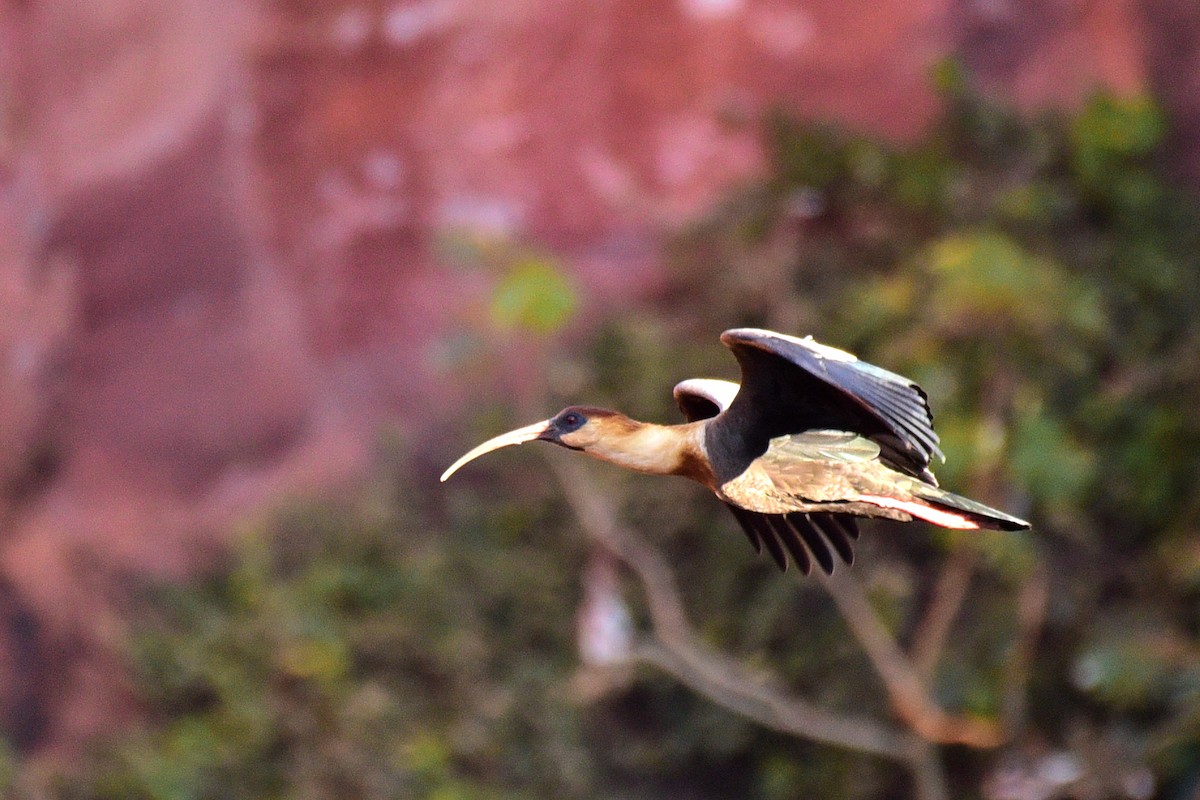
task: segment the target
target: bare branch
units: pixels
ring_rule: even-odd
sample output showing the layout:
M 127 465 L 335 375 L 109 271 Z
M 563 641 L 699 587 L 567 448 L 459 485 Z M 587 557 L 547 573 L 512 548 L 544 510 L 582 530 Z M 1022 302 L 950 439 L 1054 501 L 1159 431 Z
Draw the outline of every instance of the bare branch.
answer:
M 992 722 L 952 716 L 936 705 L 929 696 L 918 673 L 874 611 L 859 581 L 845 569 L 830 576 L 821 575 L 825 586 L 884 682 L 896 713 L 917 733 L 929 741 L 945 744 L 962 744 L 974 747 L 989 748 L 997 746 L 1007 739 L 999 726 Z
M 1017 595 L 1018 630 L 1011 656 L 1005 670 L 1002 709 L 1003 717 L 1009 729 L 1014 730 L 1024 723 L 1026 714 L 1025 701 L 1025 692 L 1037 646 L 1037 640 L 1041 633 L 1044 622 L 1050 594 L 1050 579 L 1044 564 L 1040 563 L 1022 584 Z
M 745 669 L 739 670 L 714 661 L 705 647 L 694 641 L 671 646 L 651 639 L 635 650 L 635 658 L 658 667 L 716 703 L 767 728 L 904 762 L 912 762 L 920 741 L 903 732 L 891 730 L 871 719 L 833 713 L 802 699 L 765 684 Z
M 672 571 L 665 558 L 655 548 L 620 527 L 611 505 L 598 493 L 591 489 L 590 479 L 581 465 L 574 461 L 555 459 L 550 464 L 572 508 L 590 536 L 610 550 L 635 571 L 644 585 L 657 636 L 664 641 L 671 642 L 687 637 L 689 627 Z
M 930 685 L 952 624 L 961 608 L 980 556 L 978 549 L 969 546 L 957 548 L 940 573 L 931 601 L 914 636 L 911 658 L 918 675 L 926 687 Z
M 947 792 L 936 749 L 926 740 L 868 718 L 836 713 L 822 708 L 781 688 L 778 682 L 701 643 L 694 634 L 687 619 L 673 573 L 662 553 L 618 521 L 611 503 L 593 489 L 584 469 L 572 462 L 554 460 L 551 464 L 567 499 L 588 535 L 611 550 L 638 575 L 648 600 L 653 635 L 634 649 L 633 659 L 656 666 L 719 705 L 771 729 L 899 761 L 911 768 L 918 800 L 947 800 Z

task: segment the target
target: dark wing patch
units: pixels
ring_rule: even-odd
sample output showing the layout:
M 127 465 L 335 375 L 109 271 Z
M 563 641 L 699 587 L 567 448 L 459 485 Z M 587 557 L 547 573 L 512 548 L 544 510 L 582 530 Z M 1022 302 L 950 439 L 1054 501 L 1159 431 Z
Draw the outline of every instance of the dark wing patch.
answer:
M 829 513 L 770 515 L 753 512 L 726 503 L 758 554 L 765 548 L 782 571 L 787 571 L 789 554 L 791 560 L 804 575 L 810 574 L 814 560 L 828 574 L 832 573 L 835 563 L 831 549 L 848 565 L 853 565 L 853 552 L 851 540 L 859 538 L 855 518 L 846 515 Z
M 696 394 L 684 393 L 676 393 L 675 397 L 678 406 L 688 422 L 693 422 L 714 417 L 722 411 L 716 404 L 708 398 Z
M 769 530 L 764 531 L 761 526 L 764 522 L 761 515 L 755 514 L 729 503 L 725 504 L 730 510 L 747 536 L 756 553 L 761 554 L 763 547 L 763 540 L 770 534 Z
M 840 558 L 848 565 L 853 565 L 854 556 L 850 539 L 857 539 L 858 533 L 857 526 L 853 518 L 843 515 L 824 513 L 815 513 L 806 515 L 812 526 L 820 531 L 837 552 Z
M 831 574 L 834 566 L 833 555 L 821 532 L 807 515 L 801 514 L 788 514 L 786 519 L 804 542 L 817 562 L 827 574 Z
M 813 429 L 854 430 L 879 444 L 882 450 L 881 458 L 892 467 L 933 484 L 935 480 L 928 468 L 933 457 L 943 458 L 925 392 L 904 377 L 808 339 L 801 339 L 759 329 L 732 329 L 722 334 L 722 341 L 732 349 L 742 368 L 741 390 L 719 422 L 727 441 L 747 441 L 751 449 L 761 451 L 771 437 Z
M 716 379 L 688 379 L 678 383 L 673 390 L 674 399 L 689 423 L 714 417 L 725 410 L 731 403 L 739 388 L 737 384 L 728 381 Z
M 802 531 L 795 526 L 790 524 L 786 518 L 780 515 L 774 515 L 767 518 L 781 541 L 787 549 L 797 567 L 803 574 L 808 575 L 811 571 L 811 563 L 802 540 Z M 818 561 L 824 566 L 824 562 L 818 557 Z
M 765 526 L 766 531 L 771 535 L 763 535 L 764 544 L 781 571 L 787 571 L 788 562 L 782 546 L 778 532 L 773 523 L 769 517 L 763 517 L 762 522 Z

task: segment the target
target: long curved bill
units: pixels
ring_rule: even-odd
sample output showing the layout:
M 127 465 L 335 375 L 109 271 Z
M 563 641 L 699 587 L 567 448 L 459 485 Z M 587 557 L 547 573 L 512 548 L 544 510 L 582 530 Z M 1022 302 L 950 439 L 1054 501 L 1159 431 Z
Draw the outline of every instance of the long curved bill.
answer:
M 493 438 L 477 446 L 462 456 L 447 469 L 441 476 L 440 481 L 444 482 L 454 473 L 465 464 L 485 454 L 504 447 L 523 443 L 534 440 L 547 431 L 551 420 L 545 420 L 503 434 Z

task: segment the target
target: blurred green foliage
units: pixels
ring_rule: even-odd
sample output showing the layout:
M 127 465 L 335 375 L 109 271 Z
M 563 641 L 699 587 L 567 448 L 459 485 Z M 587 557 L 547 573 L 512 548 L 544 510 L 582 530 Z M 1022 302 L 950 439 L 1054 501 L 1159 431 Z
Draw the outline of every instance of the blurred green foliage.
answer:
M 929 393 L 949 461 L 938 470 L 944 484 L 1034 519 L 1033 534 L 968 536 L 878 524 L 868 526 L 856 567 L 882 617 L 907 646 L 950 549 L 976 548 L 981 566 L 933 680 L 935 697 L 953 711 L 998 716 L 1022 589 L 1037 569 L 1050 574 L 1050 600 L 1012 747 L 1066 752 L 1084 763 L 1098 746 L 1150 765 L 1159 797 L 1188 798 L 1200 768 L 1200 351 L 1200 221 L 1195 200 L 1163 178 L 1164 115 L 1149 99 L 1096 96 L 1077 115 L 1024 119 L 975 97 L 949 64 L 937 76 L 948 110 L 924 142 L 903 149 L 779 117 L 767 127 L 775 165 L 768 179 L 739 193 L 672 246 L 675 284 L 653 309 L 638 308 L 552 359 L 590 388 L 590 397 L 552 398 L 608 403 L 650 420 L 674 419 L 668 388 L 684 376 L 737 374 L 716 338 L 722 328 L 750 323 L 810 334 L 917 379 Z M 380 489 L 342 507 L 298 509 L 245 537 L 225 568 L 197 586 L 150 590 L 133 620 L 130 647 L 148 722 L 54 782 L 53 795 L 73 798 L 726 798 L 898 798 L 912 796 L 906 775 L 892 764 L 760 730 L 649 670 L 590 700 L 576 690 L 573 619 L 586 543 L 548 481 L 518 470 L 440 489 L 402 466 L 381 470 Z M 887 717 L 881 688 L 830 601 L 813 582 L 796 584 L 756 558 L 710 498 L 681 484 L 598 473 L 628 496 L 627 516 L 670 554 L 694 619 L 709 643 L 775 670 L 797 691 L 828 707 Z M 496 282 L 489 320 L 500 328 L 552 334 L 570 319 L 577 298 L 553 263 L 517 258 Z M 996 759 L 948 753 L 954 797 L 979 797 Z M 17 761 L 5 756 L 0 773 L 12 796 L 35 796 Z M 479 410 L 488 420 L 511 411 L 499 397 Z M 1121 797 L 1120 781 L 1097 796 Z
M 491 314 L 495 323 L 503 330 L 522 328 L 533 333 L 548 334 L 559 330 L 569 321 L 577 303 L 575 294 L 562 272 L 547 258 L 526 257 L 514 264 L 496 289 L 491 306 Z

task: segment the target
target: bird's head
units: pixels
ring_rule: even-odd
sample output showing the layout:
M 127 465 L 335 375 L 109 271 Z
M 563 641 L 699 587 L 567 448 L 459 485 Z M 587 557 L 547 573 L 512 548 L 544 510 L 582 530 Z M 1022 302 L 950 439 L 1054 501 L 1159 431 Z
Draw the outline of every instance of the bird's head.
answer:
M 442 474 L 441 481 L 445 481 L 463 465 L 487 453 L 500 448 L 536 440 L 548 441 L 578 451 L 586 451 L 608 434 L 614 433 L 616 429 L 626 427 L 622 423 L 633 424 L 625 417 L 615 412 L 604 409 L 582 406 L 571 406 L 562 410 L 552 418 L 517 429 L 493 438 L 472 449 L 461 457 Z

